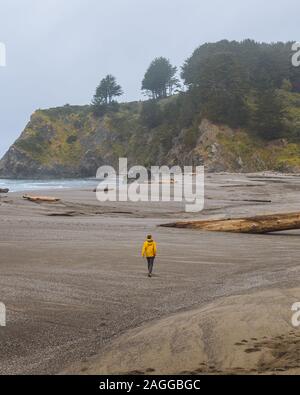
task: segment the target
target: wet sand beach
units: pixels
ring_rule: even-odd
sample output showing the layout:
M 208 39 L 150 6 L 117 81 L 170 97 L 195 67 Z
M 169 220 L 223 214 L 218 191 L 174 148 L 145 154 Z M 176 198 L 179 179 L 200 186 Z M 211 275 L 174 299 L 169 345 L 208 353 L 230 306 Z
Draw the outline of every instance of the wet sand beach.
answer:
M 158 227 L 162 224 L 185 219 L 223 218 L 300 211 L 300 176 L 270 174 L 207 174 L 205 210 L 198 214 L 187 214 L 180 203 L 99 203 L 91 189 L 41 192 L 62 199 L 58 204 L 40 204 L 24 201 L 20 192 L 0 197 L 0 299 L 7 307 L 7 326 L 0 329 L 0 374 L 121 373 L 250 373 L 286 374 L 300 372 L 300 328 L 294 328 L 291 323 L 291 305 L 300 300 L 300 230 L 264 235 L 218 233 Z M 151 232 L 158 243 L 159 253 L 153 279 L 147 277 L 146 264 L 139 255 L 145 236 Z

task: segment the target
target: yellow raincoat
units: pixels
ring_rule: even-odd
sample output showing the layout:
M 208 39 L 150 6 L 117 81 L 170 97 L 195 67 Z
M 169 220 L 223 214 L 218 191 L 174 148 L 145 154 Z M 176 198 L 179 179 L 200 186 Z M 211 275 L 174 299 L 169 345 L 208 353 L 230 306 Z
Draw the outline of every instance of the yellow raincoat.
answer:
M 156 256 L 157 251 L 157 247 L 156 243 L 152 240 L 146 240 L 143 246 L 142 252 L 142 256 L 144 257 L 151 258 Z

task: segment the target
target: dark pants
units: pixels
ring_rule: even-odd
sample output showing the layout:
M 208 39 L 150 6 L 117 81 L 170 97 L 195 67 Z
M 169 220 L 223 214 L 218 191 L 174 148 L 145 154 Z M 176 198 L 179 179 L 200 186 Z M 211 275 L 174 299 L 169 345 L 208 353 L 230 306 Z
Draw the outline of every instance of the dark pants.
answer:
M 155 257 L 148 257 L 147 260 L 148 264 L 148 268 L 149 274 L 152 274 L 153 270 L 154 260 L 155 262 Z

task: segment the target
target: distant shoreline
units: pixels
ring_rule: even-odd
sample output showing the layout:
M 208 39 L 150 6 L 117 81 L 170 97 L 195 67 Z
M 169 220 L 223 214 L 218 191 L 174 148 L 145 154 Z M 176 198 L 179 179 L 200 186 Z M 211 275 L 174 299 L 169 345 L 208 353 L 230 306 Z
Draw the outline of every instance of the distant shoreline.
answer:
M 92 189 L 96 186 L 101 182 L 100 180 L 84 179 L 86 178 L 78 179 L 36 179 L 32 180 L 6 179 L 0 179 L 0 188 L 9 188 L 10 193 L 15 192 L 22 192 L 50 190 L 72 189 L 85 188 L 90 188 Z

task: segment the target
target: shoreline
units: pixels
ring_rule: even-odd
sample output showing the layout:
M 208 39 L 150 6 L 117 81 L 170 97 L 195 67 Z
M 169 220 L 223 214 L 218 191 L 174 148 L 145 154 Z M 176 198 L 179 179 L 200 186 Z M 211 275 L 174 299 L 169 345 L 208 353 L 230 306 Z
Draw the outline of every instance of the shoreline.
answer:
M 63 183 L 83 183 L 82 187 L 74 186 L 63 187 L 55 188 L 56 187 L 50 188 L 40 189 L 36 188 L 32 189 L 27 189 L 15 191 L 11 191 L 10 193 L 24 192 L 28 192 L 30 191 L 35 192 L 52 191 L 64 189 L 70 190 L 74 189 L 75 190 L 81 189 L 84 185 L 90 183 L 91 188 L 93 185 L 94 187 L 105 180 L 98 180 L 95 178 L 53 178 L 39 178 L 27 179 L 1 178 L 0 176 L 0 185 L 2 180 L 3 181 L 21 183 L 19 182 L 28 183 L 46 183 Z M 300 177 L 300 173 L 290 172 L 291 173 L 286 173 L 269 170 L 270 171 L 250 172 L 239 173 L 223 172 L 211 172 L 205 171 L 206 178 L 210 178 L 213 176 L 228 176 L 239 177 L 239 176 L 247 178 L 255 177 L 260 178 L 274 178 L 272 177 L 281 178 L 296 178 Z M 1 186 L 1 188 L 8 188 L 9 186 L 4 183 Z
M 196 215 L 185 213 L 181 203 L 99 203 L 92 191 L 84 189 L 39 191 L 61 198 L 61 202 L 53 204 L 39 204 L 23 201 L 21 192 L 8 194 L 0 199 L 0 238 L 1 255 L 0 300 L 7 305 L 7 327 L 0 330 L 1 374 L 57 374 L 75 370 L 82 375 L 91 371 L 117 371 L 121 368 L 110 358 L 113 352 L 118 355 L 132 343 L 132 333 L 139 339 L 135 344 L 142 358 L 133 360 L 127 359 L 129 370 L 155 369 L 156 373 L 164 371 L 162 365 L 155 365 L 143 333 L 159 334 L 158 347 L 166 347 L 171 338 L 178 346 L 178 350 L 190 349 L 183 338 L 172 331 L 168 325 L 181 329 L 183 313 L 188 323 L 192 316 L 199 328 L 205 328 L 214 315 L 213 327 L 218 339 L 221 330 L 229 330 L 231 324 L 221 312 L 230 309 L 230 317 L 240 314 L 239 319 L 248 314 L 255 321 L 255 312 L 265 308 L 260 295 L 266 295 L 270 308 L 287 322 L 291 314 L 290 307 L 298 295 L 300 268 L 298 263 L 300 231 L 285 232 L 274 235 L 248 235 L 218 234 L 199 231 L 161 228 L 157 225 L 180 219 L 199 219 L 281 212 L 299 211 L 300 177 L 280 177 L 237 174 L 208 174 L 206 181 L 206 202 L 204 211 Z M 246 365 L 244 354 L 249 359 L 263 355 L 255 352 L 248 354 L 225 336 L 227 347 L 218 344 L 215 348 L 200 335 L 194 341 L 211 351 L 207 361 L 204 353 L 202 363 L 209 363 L 215 353 L 222 352 L 224 361 L 215 361 L 215 368 L 225 373 L 234 366 L 225 363 L 232 350 L 230 344 L 240 357 L 245 372 L 259 367 Z M 147 233 L 153 233 L 158 243 L 159 253 L 153 279 L 149 281 L 146 275 L 146 265 L 140 257 L 141 246 Z M 276 336 L 281 336 L 288 328 L 281 326 L 279 332 L 272 332 L 268 314 L 260 323 L 273 347 Z M 178 372 L 193 371 L 194 367 L 185 359 L 187 366 L 177 365 Z M 263 197 L 273 202 L 258 204 L 245 201 Z M 289 338 L 287 333 L 284 337 L 288 354 L 293 337 Z M 168 357 L 180 354 L 164 354 L 160 360 L 168 366 Z M 237 329 L 235 342 L 240 342 L 239 335 L 241 330 Z M 243 309 L 246 300 L 250 307 Z M 273 369 L 272 360 L 266 361 Z M 262 352 L 269 347 L 261 345 Z M 281 374 L 291 372 L 291 367 Z M 251 337 L 243 332 L 242 337 Z M 72 216 L 65 216 L 71 210 Z

